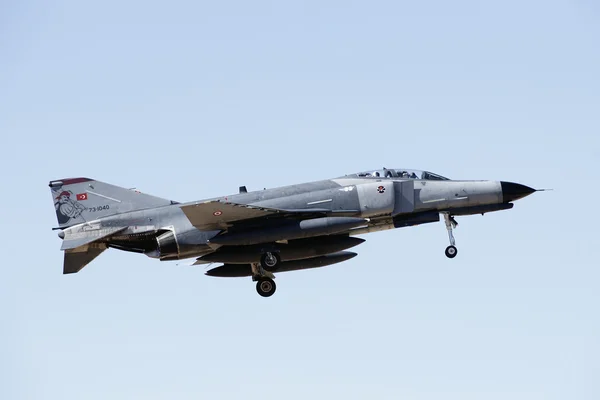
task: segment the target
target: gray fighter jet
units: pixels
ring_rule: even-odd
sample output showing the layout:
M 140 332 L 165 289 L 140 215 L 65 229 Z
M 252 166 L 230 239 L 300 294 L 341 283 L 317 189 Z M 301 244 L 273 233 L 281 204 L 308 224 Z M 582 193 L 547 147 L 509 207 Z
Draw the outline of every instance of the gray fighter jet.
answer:
M 365 241 L 357 236 L 372 232 L 436 222 L 443 216 L 450 243 L 444 252 L 449 259 L 457 255 L 453 231 L 457 224 L 454 217 L 512 209 L 514 201 L 534 193 L 536 189 L 513 182 L 454 180 L 426 171 L 383 168 L 320 181 L 248 192 L 244 186 L 239 188 L 239 193 L 212 199 L 183 203 L 161 198 L 86 178 L 74 178 L 55 180 L 49 183 L 59 224 L 58 228 L 64 252 L 63 274 L 76 273 L 108 248 L 140 253 L 163 261 L 196 258 L 194 265 L 216 263 L 224 264 L 207 271 L 206 275 L 221 277 L 251 277 L 259 294 L 267 298 L 275 292 L 274 273 L 327 266 L 347 260 L 358 255 L 347 250 Z

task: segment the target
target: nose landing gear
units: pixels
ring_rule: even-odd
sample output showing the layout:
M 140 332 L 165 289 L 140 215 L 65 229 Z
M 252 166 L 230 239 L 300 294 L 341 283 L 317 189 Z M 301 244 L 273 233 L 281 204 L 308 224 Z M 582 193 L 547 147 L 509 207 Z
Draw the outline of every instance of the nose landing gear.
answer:
M 454 258 L 457 254 L 457 248 L 453 245 L 449 245 L 445 250 L 445 255 L 449 258 Z
M 455 240 L 453 234 L 453 229 L 459 226 L 455 219 L 448 213 L 443 213 L 444 217 L 445 223 L 448 233 L 450 244 L 445 251 L 445 255 L 449 258 L 453 258 L 457 256 L 458 251 L 455 245 Z

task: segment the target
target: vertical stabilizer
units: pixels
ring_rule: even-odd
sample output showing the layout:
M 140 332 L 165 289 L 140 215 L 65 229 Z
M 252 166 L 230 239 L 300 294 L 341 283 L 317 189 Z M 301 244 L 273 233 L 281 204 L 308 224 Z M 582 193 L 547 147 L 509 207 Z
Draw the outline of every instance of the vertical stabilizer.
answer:
M 60 228 L 64 228 L 103 217 L 120 213 L 148 208 L 152 208 L 174 204 L 175 202 L 165 199 L 141 193 L 135 190 L 124 188 L 88 178 L 70 178 L 51 181 L 50 186 L 58 222 Z

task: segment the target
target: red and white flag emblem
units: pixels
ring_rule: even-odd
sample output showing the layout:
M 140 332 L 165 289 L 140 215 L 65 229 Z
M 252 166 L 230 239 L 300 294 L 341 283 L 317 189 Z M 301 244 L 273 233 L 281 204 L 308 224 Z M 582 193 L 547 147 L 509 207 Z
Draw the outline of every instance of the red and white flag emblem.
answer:
M 88 198 L 87 193 L 76 194 L 76 198 L 78 201 L 87 200 Z

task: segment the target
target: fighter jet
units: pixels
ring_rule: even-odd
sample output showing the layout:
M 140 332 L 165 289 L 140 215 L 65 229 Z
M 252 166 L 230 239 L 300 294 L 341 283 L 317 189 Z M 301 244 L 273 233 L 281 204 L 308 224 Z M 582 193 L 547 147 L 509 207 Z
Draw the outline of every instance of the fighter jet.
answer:
M 64 254 L 63 274 L 76 273 L 109 248 L 138 253 L 164 261 L 196 258 L 193 265 L 222 263 L 205 274 L 216 277 L 251 277 L 259 294 L 264 297 L 272 296 L 276 290 L 275 273 L 321 267 L 345 261 L 358 255 L 347 250 L 366 241 L 359 236 L 372 232 L 436 222 L 443 218 L 450 242 L 444 253 L 449 258 L 457 257 L 457 249 L 452 230 L 458 225 L 454 217 L 481 214 L 511 209 L 514 201 L 534 193 L 536 189 L 517 183 L 486 180 L 453 180 L 428 171 L 384 168 L 341 176 L 336 178 L 270 189 L 249 191 L 242 185 L 238 193 L 216 198 L 183 203 L 150 195 L 84 177 L 54 180 L 49 183 L 58 221 L 58 228 Z

